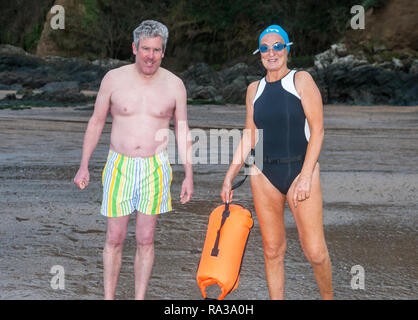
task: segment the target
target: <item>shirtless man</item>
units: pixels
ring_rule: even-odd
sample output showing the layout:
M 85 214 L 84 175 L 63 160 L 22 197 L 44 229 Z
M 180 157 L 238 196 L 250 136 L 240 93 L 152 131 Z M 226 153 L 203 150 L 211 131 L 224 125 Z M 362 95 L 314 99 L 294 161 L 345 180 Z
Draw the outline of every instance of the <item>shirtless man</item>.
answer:
M 189 201 L 193 193 L 193 174 L 190 156 L 192 143 L 189 137 L 190 133 L 187 122 L 187 100 L 185 87 L 181 79 L 160 66 L 166 46 L 168 31 L 164 25 L 156 21 L 148 20 L 142 22 L 134 32 L 133 53 L 136 57 L 135 63 L 109 71 L 103 78 L 96 100 L 93 114 L 89 121 L 84 139 L 82 157 L 79 169 L 73 181 L 82 190 L 89 184 L 88 162 L 99 140 L 109 111 L 113 119 L 112 124 L 109 153 L 102 177 L 103 195 L 101 214 L 108 217 L 107 226 L 106 243 L 103 251 L 105 299 L 114 299 L 121 265 L 123 243 L 126 236 L 129 218 L 132 212 L 138 212 L 136 222 L 136 237 L 137 247 L 134 266 L 135 276 L 135 299 L 144 299 L 154 260 L 154 233 L 158 214 L 171 211 L 170 185 L 172 178 L 172 173 L 166 150 L 168 138 L 161 140 L 161 132 L 168 132 L 170 120 L 174 119 L 175 132 L 180 156 L 185 168 L 185 178 L 181 187 L 180 202 L 183 204 Z

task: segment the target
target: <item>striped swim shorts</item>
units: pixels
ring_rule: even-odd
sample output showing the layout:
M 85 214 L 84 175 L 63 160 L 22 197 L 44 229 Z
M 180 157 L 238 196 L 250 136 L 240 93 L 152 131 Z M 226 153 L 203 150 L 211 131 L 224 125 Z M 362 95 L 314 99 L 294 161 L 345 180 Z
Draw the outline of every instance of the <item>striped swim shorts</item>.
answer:
M 108 156 L 107 161 L 102 174 L 103 196 L 101 210 L 101 214 L 107 217 L 117 217 L 126 216 L 136 211 L 149 215 L 153 215 L 171 211 L 172 209 L 171 202 L 170 187 L 172 179 L 172 171 L 166 150 L 149 158 L 136 158 L 125 156 L 110 149 Z

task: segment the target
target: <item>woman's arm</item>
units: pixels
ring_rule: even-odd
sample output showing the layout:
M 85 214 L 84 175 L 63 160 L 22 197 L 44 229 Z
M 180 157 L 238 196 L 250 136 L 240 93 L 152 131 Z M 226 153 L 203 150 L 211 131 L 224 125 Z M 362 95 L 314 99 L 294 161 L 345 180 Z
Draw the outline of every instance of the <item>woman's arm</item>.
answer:
M 303 166 L 296 185 L 292 198 L 296 207 L 297 205 L 297 201 L 302 201 L 310 197 L 310 192 L 312 175 L 318 160 L 322 146 L 324 135 L 323 112 L 323 107 L 321 95 L 319 90 L 311 75 L 308 72 L 303 71 L 295 73 L 295 86 L 298 93 L 301 98 L 301 102 L 310 128 L 310 137 Z
M 232 162 L 225 176 L 222 190 L 220 194 L 223 202 L 231 202 L 233 194 L 232 187 L 232 183 L 233 179 L 237 176 L 241 168 L 251 149 L 255 146 L 257 139 L 257 129 L 254 123 L 253 118 L 253 102 L 257 89 L 259 81 L 257 81 L 250 84 L 247 89 L 246 98 L 246 123 L 244 132 L 240 142 L 234 154 Z

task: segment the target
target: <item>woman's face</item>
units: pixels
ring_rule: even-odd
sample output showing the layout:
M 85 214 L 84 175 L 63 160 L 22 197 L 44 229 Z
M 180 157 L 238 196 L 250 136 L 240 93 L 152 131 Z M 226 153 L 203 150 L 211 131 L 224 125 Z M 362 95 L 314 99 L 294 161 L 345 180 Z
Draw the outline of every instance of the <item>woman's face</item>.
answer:
M 270 47 L 268 51 L 264 53 L 260 53 L 261 55 L 261 60 L 263 65 L 267 71 L 277 71 L 283 68 L 283 67 L 287 67 L 287 47 L 280 51 L 277 51 L 271 48 L 272 45 L 278 42 L 285 44 L 284 39 L 279 35 L 275 33 L 270 33 L 266 35 L 261 39 L 260 45 L 266 45 Z

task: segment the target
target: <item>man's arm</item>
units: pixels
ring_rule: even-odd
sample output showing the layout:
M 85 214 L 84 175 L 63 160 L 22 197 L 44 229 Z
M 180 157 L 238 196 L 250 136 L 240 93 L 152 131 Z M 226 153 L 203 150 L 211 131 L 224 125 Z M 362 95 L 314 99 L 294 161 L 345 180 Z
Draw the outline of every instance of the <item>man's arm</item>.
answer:
M 74 179 L 74 183 L 81 189 L 84 189 L 88 184 L 90 178 L 88 168 L 88 164 L 92 154 L 97 145 L 101 135 L 103 128 L 105 124 L 107 115 L 110 108 L 111 87 L 111 71 L 106 74 L 101 83 L 99 91 L 97 95 L 95 104 L 94 111 L 88 123 L 84 138 L 82 156 L 79 169 Z
M 185 171 L 185 178 L 183 182 L 180 197 L 182 205 L 190 200 L 194 190 L 193 185 L 192 153 L 192 141 L 187 119 L 187 95 L 185 87 L 183 83 L 180 79 L 175 79 L 179 82 L 176 83 L 176 106 L 174 116 L 174 122 L 175 134 L 177 141 L 178 149 Z

